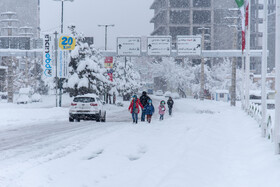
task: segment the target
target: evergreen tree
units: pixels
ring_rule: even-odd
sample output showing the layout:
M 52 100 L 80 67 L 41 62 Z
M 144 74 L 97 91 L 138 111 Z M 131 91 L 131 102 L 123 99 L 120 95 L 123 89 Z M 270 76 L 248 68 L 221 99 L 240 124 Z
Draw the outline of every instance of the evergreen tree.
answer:
M 79 95 L 89 93 L 93 93 L 99 95 L 105 92 L 106 85 L 110 85 L 108 78 L 105 74 L 106 70 L 103 64 L 103 59 L 101 55 L 93 46 L 89 46 L 85 41 L 83 34 L 77 32 L 75 26 L 70 26 L 69 28 L 72 34 L 76 40 L 76 45 L 75 49 L 71 53 L 71 59 L 69 65 L 70 76 L 68 80 L 68 90 L 70 93 L 70 95 Z

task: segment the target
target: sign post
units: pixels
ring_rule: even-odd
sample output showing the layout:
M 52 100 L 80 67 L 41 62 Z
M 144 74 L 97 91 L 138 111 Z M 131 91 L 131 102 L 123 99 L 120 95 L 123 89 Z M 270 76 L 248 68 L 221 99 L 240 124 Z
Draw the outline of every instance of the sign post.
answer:
M 141 54 L 141 38 L 139 37 L 118 37 L 117 40 L 117 52 L 118 56 L 140 56 Z
M 147 40 L 147 54 L 150 56 L 170 56 L 171 54 L 171 40 L 172 40 L 171 36 L 164 36 L 160 37 L 148 37 Z
M 70 56 L 69 52 L 70 50 L 74 50 L 76 45 L 76 41 L 74 37 L 62 35 L 59 39 L 58 46 L 56 43 L 56 49 L 59 48 L 56 51 L 57 55 L 56 56 L 57 65 L 56 66 L 56 72 L 58 81 L 59 91 L 59 107 L 63 106 L 62 105 L 62 89 L 63 79 L 67 78 L 68 77 L 69 67 Z
M 177 36 L 177 50 L 178 56 L 201 56 L 202 52 L 202 40 L 201 36 Z

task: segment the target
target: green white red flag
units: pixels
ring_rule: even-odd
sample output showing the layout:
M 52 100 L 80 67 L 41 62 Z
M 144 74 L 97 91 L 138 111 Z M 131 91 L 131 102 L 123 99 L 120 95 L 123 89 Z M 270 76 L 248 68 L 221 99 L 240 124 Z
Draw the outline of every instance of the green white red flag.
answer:
M 242 52 L 244 51 L 245 47 L 246 40 L 245 39 L 245 24 L 246 20 L 245 15 L 245 7 L 244 0 L 235 0 L 237 4 L 239 9 L 240 9 L 241 14 L 242 26 Z M 249 4 L 249 0 L 246 0 L 246 5 L 248 1 Z

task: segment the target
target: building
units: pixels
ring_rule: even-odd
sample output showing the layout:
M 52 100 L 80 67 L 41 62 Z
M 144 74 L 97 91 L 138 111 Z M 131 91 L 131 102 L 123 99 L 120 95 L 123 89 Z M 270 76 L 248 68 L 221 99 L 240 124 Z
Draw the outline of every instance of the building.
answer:
M 154 23 L 154 30 L 150 35 L 168 35 L 172 36 L 173 43 L 173 47 L 176 48 L 176 35 L 196 35 L 201 34 L 202 31 L 198 28 L 205 27 L 209 29 L 206 30 L 205 43 L 205 49 L 209 50 L 226 49 L 233 49 L 234 30 L 235 29 L 229 26 L 234 24 L 234 19 L 230 18 L 236 18 L 239 12 L 235 10 L 230 10 L 230 8 L 237 8 L 235 1 L 223 0 L 154 0 L 154 1 L 150 8 L 154 10 L 154 16 L 151 20 L 151 23 Z
M 269 0 L 268 3 L 268 45 L 269 43 L 268 48 L 269 52 L 268 61 L 268 67 L 271 72 L 274 68 L 275 66 L 275 52 L 276 42 L 275 44 L 276 36 L 276 11 L 275 13 L 276 7 L 276 0 Z
M 30 32 L 34 38 L 39 38 L 40 36 L 40 0 L 1 0 L 0 3 L 0 13 L 9 12 L 13 12 L 17 14 L 18 24 L 18 31 L 13 35 L 24 35 L 28 34 L 28 36 L 30 36 Z M 8 35 L 2 31 L 0 34 L 3 36 Z M 0 28 L 3 27 L 3 23 L 2 25 L 1 23 Z M 28 31 L 28 33 L 25 32 Z

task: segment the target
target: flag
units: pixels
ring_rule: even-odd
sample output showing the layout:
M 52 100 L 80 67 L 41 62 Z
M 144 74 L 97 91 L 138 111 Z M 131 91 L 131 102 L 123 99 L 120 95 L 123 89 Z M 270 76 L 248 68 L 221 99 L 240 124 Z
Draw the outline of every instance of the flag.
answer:
M 245 36 L 245 9 L 244 0 L 235 0 L 239 9 L 240 9 L 241 14 L 242 26 L 242 54 L 245 48 L 245 41 L 246 43 Z M 249 4 L 249 0 L 246 0 L 246 4 L 248 2 Z
M 245 20 L 245 26 L 248 27 L 249 19 L 249 0 L 246 0 L 245 5 L 246 12 L 245 15 L 246 15 Z

